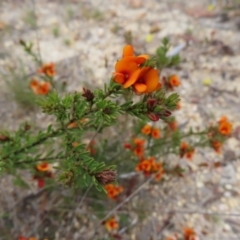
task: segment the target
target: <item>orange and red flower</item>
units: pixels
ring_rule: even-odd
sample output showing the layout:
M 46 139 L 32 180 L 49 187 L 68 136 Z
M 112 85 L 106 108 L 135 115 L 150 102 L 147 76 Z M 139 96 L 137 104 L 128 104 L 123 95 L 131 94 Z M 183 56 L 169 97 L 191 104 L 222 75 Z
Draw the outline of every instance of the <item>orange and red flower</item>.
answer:
M 52 77 L 56 75 L 55 67 L 54 63 L 50 63 L 48 64 L 44 64 L 39 70 L 38 68 L 38 73 L 42 73 L 50 77 Z
M 150 157 L 149 159 L 144 159 L 140 160 L 140 161 L 136 167 L 136 171 L 142 171 L 143 173 L 146 177 L 153 173 L 156 173 L 155 178 L 155 179 L 159 181 L 162 177 L 164 173 L 164 169 L 163 168 L 162 163 L 158 162 L 156 162 L 154 157 Z
M 180 148 L 180 156 L 181 158 L 185 156 L 187 159 L 191 161 L 194 153 L 195 151 L 195 149 L 187 144 L 186 142 L 182 142 Z
M 107 190 L 108 197 L 114 200 L 116 200 L 118 195 L 122 192 L 123 192 L 123 187 L 121 186 L 117 186 L 113 184 L 108 184 L 105 186 L 106 192 Z
M 169 82 L 172 88 L 173 87 L 178 87 L 181 83 L 177 75 L 171 75 L 169 78 Z
M 117 83 L 122 84 L 124 88 L 133 87 L 133 90 L 138 94 L 149 93 L 157 90 L 162 87 L 159 81 L 159 74 L 158 70 L 154 69 L 155 68 L 145 66 L 144 68 L 139 65 L 142 64 L 150 57 L 147 55 L 134 56 L 134 51 L 132 45 L 126 45 L 123 49 L 123 55 L 122 59 L 117 62 L 115 66 L 115 73 L 113 73 L 113 80 Z
M 153 128 L 149 125 L 145 125 L 141 130 L 142 133 L 146 135 L 152 134 L 151 135 L 152 137 L 157 139 L 160 138 L 160 130 L 156 128 Z
M 212 140 L 211 143 L 212 148 L 219 154 L 221 153 L 222 145 L 222 143 L 221 142 Z
M 183 230 L 184 236 L 184 240 L 196 240 L 197 235 L 196 234 L 193 228 L 184 228 Z
M 51 171 L 50 170 L 50 165 L 46 162 L 42 162 L 44 163 L 39 163 L 41 164 L 36 165 L 35 169 L 36 171 L 33 177 L 33 180 L 37 180 L 38 184 L 38 187 L 41 188 L 45 185 L 45 178 L 53 178 L 53 175 Z
M 44 172 L 49 171 L 50 167 L 48 163 L 47 162 L 43 162 L 39 164 L 36 166 L 37 171 Z
M 149 135 L 151 133 L 152 129 L 153 128 L 149 125 L 145 125 L 141 130 L 142 133 L 146 135 Z
M 144 153 L 144 145 L 145 141 L 144 139 L 136 138 L 134 140 L 135 147 L 134 145 L 134 150 L 133 150 L 135 155 L 139 157 L 142 157 Z
M 32 79 L 30 85 L 30 87 L 36 95 L 45 95 L 49 93 L 51 86 L 52 85 L 48 82 L 42 81 L 37 81 L 36 79 Z
M 153 128 L 151 132 L 151 136 L 156 139 L 159 139 L 160 137 L 160 130 L 156 128 Z
M 107 230 L 110 232 L 114 230 L 117 230 L 119 226 L 119 225 L 115 217 L 114 216 L 112 217 L 106 221 L 105 222 L 104 224 Z
M 218 129 L 221 134 L 226 136 L 231 134 L 232 130 L 232 124 L 229 122 L 228 121 L 226 117 L 224 115 L 219 121 L 219 125 Z
M 176 131 L 178 127 L 178 125 L 177 121 L 174 120 L 174 121 L 169 122 L 168 125 L 169 129 L 172 131 Z

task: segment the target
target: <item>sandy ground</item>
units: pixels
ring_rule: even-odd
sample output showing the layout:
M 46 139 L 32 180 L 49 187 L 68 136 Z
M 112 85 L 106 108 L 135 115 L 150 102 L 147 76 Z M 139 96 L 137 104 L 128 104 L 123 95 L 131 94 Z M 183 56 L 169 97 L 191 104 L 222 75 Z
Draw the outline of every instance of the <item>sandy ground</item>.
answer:
M 226 114 L 235 127 L 240 126 L 240 103 L 239 99 L 240 83 L 240 8 L 231 8 L 223 10 L 227 3 L 219 1 L 214 9 L 207 1 L 183 1 L 132 0 L 116 1 L 99 0 L 83 1 L 79 0 L 63 1 L 48 1 L 0 0 L 0 84 L 0 107 L 1 129 L 7 128 L 14 129 L 23 121 L 36 121 L 40 125 L 52 120 L 38 111 L 20 107 L 12 97 L 13 93 L 9 91 L 4 76 L 11 76 L 7 70 L 17 70 L 21 60 L 26 70 L 30 74 L 36 70 L 29 57 L 27 57 L 18 43 L 20 39 L 33 42 L 37 52 L 39 51 L 44 62 L 56 62 L 59 81 L 67 81 L 67 91 L 81 90 L 82 85 L 100 86 L 108 81 L 116 59 L 121 56 L 121 50 L 131 34 L 132 43 L 138 53 L 145 51 L 153 55 L 163 37 L 169 37 L 173 47 L 185 45 L 181 52 L 182 63 L 176 71 L 182 82 L 179 92 L 182 99 L 182 110 L 177 113 L 180 125 L 186 127 L 200 127 Z M 141 225 L 134 223 L 136 215 L 131 216 L 133 224 L 128 231 L 122 229 L 123 239 L 162 239 L 169 233 L 180 231 L 184 225 L 194 226 L 201 239 L 231 240 L 240 239 L 240 136 L 236 134 L 226 143 L 224 154 L 219 156 L 211 151 L 199 150 L 192 168 L 196 167 L 197 162 L 204 158 L 208 162 L 223 161 L 225 166 L 215 172 L 209 169 L 180 180 L 166 183 L 163 187 L 154 186 L 149 189 L 152 201 L 149 205 L 148 216 Z M 40 227 L 41 221 L 34 223 L 34 227 L 26 228 L 29 223 L 24 216 L 24 211 L 28 211 L 28 198 L 40 203 L 36 193 L 42 194 L 34 186 L 29 190 L 24 191 L 14 188 L 8 177 L 3 177 L 0 181 L 0 212 L 10 212 L 10 224 L 0 218 L 0 226 L 11 225 L 13 229 L 4 232 L 4 236 L 0 235 L 1 240 L 13 239 L 21 233 L 40 235 L 39 230 L 45 231 L 47 237 L 50 230 L 53 234 L 50 239 L 85 239 L 94 232 L 94 224 L 80 216 L 85 212 L 77 207 L 69 212 L 69 216 L 59 222 L 52 219 Z M 75 211 L 79 211 L 81 222 L 76 218 L 69 222 Z M 47 204 L 50 212 L 54 203 L 54 195 Z M 67 195 L 69 191 L 65 189 L 60 194 Z M 34 202 L 31 212 L 37 207 Z M 35 222 L 32 215 L 29 221 Z M 149 201 L 148 197 L 139 196 Z M 228 6 L 232 6 L 230 1 Z

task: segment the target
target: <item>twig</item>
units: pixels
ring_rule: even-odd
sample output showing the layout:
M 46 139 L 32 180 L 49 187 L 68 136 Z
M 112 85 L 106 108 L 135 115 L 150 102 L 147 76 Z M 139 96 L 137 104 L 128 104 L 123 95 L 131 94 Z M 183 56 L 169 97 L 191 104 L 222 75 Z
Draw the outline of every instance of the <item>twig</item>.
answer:
M 154 173 L 153 175 L 141 185 L 131 194 L 120 203 L 114 208 L 106 214 L 104 218 L 101 219 L 99 224 L 95 227 L 95 231 L 96 230 L 101 226 L 102 222 L 104 222 L 106 220 L 115 212 L 128 202 L 139 192 L 154 179 L 155 175 Z M 89 238 L 92 239 L 94 238 Z

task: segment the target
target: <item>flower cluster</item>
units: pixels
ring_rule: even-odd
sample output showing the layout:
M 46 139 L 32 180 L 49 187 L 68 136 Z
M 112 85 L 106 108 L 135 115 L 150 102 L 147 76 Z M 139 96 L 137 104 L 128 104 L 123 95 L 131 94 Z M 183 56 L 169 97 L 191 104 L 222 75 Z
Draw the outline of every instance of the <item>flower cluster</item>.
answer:
M 186 226 L 183 230 L 183 238 L 179 238 L 179 235 L 177 234 L 175 234 L 172 236 L 167 237 L 166 240 L 183 240 L 181 239 L 186 240 L 199 240 L 199 239 L 197 235 L 193 228 L 187 227 Z
M 46 64 L 44 64 L 39 70 L 38 68 L 38 73 L 43 74 L 44 74 L 49 77 L 52 77 L 56 75 L 55 67 L 54 63 L 50 62 L 52 63 Z
M 182 142 L 180 148 L 180 157 L 183 158 L 184 156 L 189 160 L 191 161 L 194 153 L 195 151 L 195 149 L 187 144 L 186 142 Z
M 151 175 L 152 174 L 156 173 L 155 178 L 157 180 L 161 180 L 162 177 L 164 173 L 164 169 L 163 168 L 162 163 L 158 162 L 156 162 L 154 157 L 151 157 L 147 159 L 140 159 L 140 161 L 137 165 L 136 167 L 136 171 L 142 171 L 145 176 L 147 177 Z
M 35 79 L 32 79 L 30 83 L 30 86 L 33 92 L 37 95 L 44 95 L 48 94 L 49 90 L 50 92 L 51 84 L 49 82 L 43 81 L 39 81 Z
M 216 126 L 211 126 L 209 130 L 209 134 L 210 144 L 214 150 L 218 153 L 221 153 L 222 145 L 227 138 L 229 137 L 232 132 L 232 123 L 229 122 L 226 116 L 222 116 L 222 118 L 218 121 L 218 125 Z
M 47 162 L 43 162 L 41 163 L 37 165 L 36 165 L 35 169 L 35 173 L 33 177 L 33 180 L 37 180 L 38 184 L 39 189 L 40 188 L 44 187 L 45 183 L 45 178 L 53 178 L 53 174 L 50 170 L 50 166 Z
M 38 73 L 40 74 L 44 74 L 43 76 L 39 76 L 44 79 L 44 80 L 37 80 L 34 78 L 32 79 L 30 83 L 30 87 L 35 94 L 38 95 L 47 95 L 49 92 L 51 88 L 51 84 L 49 81 L 45 81 L 45 77 L 49 80 L 48 78 L 53 79 L 51 78 L 55 76 L 55 73 L 56 75 L 54 63 L 50 63 L 48 64 L 44 64 L 39 70 L 38 68 Z
M 156 139 L 159 139 L 160 137 L 160 130 L 158 128 L 154 128 L 149 125 L 145 125 L 141 130 L 142 133 L 146 135 L 150 135 L 150 133 L 152 137 Z
M 113 74 L 113 80 L 117 83 L 121 84 L 125 88 L 132 87 L 135 93 L 140 94 L 153 92 L 161 88 L 161 84 L 159 81 L 159 74 L 158 70 L 150 66 L 144 66 L 144 65 L 149 57 L 148 55 L 144 55 L 134 56 L 134 48 L 130 45 L 126 45 L 123 49 L 123 53 L 122 58 L 116 63 L 115 67 L 115 71 Z
M 109 184 L 105 185 L 105 188 L 107 192 L 108 197 L 114 200 L 116 200 L 118 196 L 122 191 L 123 193 L 123 187 L 121 186 L 117 186 L 113 184 Z

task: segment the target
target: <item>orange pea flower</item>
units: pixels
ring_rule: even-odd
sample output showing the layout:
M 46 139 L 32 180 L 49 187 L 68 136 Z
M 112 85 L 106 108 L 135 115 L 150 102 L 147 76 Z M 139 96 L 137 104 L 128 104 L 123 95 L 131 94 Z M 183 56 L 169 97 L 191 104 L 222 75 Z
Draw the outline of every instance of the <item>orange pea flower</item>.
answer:
M 224 122 L 220 123 L 219 128 L 218 127 L 219 132 L 223 135 L 230 135 L 232 131 L 232 125 L 231 123 L 226 121 L 227 122 Z
M 156 128 L 153 128 L 151 134 L 152 137 L 156 139 L 159 139 L 160 137 L 160 130 Z
M 149 125 L 145 125 L 141 130 L 142 133 L 146 135 L 149 135 L 151 133 L 152 129 L 153 128 Z
M 168 123 L 169 128 L 172 132 L 173 131 L 177 130 L 178 126 L 178 124 L 175 120 L 173 121 Z
M 212 148 L 219 154 L 221 153 L 222 143 L 218 141 L 211 141 Z
M 105 186 L 106 192 L 107 190 L 108 197 L 114 200 L 116 200 L 118 195 L 122 192 L 123 192 L 123 187 L 121 186 L 117 186 L 113 184 L 108 184 Z
M 164 173 L 164 170 L 162 166 L 162 163 L 158 162 L 158 163 L 156 162 L 154 157 L 150 157 L 149 159 L 144 159 L 140 161 L 136 167 L 136 171 L 142 171 L 146 177 L 150 175 L 152 173 L 157 173 L 155 177 L 156 180 L 160 180 L 162 177 Z
M 38 73 L 42 73 L 50 77 L 52 77 L 56 75 L 55 68 L 55 67 L 54 63 L 50 63 L 48 64 L 44 64 L 38 71 Z
M 217 122 L 220 124 L 227 122 L 228 122 L 227 117 L 226 116 L 222 116 L 220 120 Z
M 43 163 L 37 165 L 36 168 L 38 171 L 43 172 L 49 171 L 50 167 L 48 163 L 47 162 L 43 162 Z
M 114 216 L 112 217 L 106 221 L 104 225 L 105 225 L 106 229 L 110 232 L 114 230 L 117 230 L 119 226 L 119 225 L 115 217 Z
M 180 148 L 180 156 L 181 158 L 185 156 L 187 159 L 191 161 L 194 153 L 195 151 L 195 149 L 189 146 L 186 142 L 182 142 Z
M 134 138 L 134 143 L 138 146 L 143 146 L 145 142 L 145 140 L 143 139 L 138 138 Z
M 169 78 L 169 82 L 172 88 L 173 87 L 178 87 L 181 83 L 177 75 L 171 75 Z
M 162 87 L 159 81 L 159 75 L 158 70 L 151 67 L 144 67 L 140 68 L 140 64 L 144 63 L 150 56 L 146 55 L 134 56 L 134 51 L 132 45 L 126 45 L 123 49 L 123 55 L 122 59 L 117 62 L 115 66 L 115 73 L 113 73 L 113 80 L 118 83 L 123 85 L 124 88 L 128 88 L 132 86 L 134 90 L 137 94 L 149 93 L 157 90 Z
M 135 146 L 133 152 L 134 150 L 134 154 L 139 157 L 142 157 L 144 153 L 144 146 L 145 140 L 143 139 L 135 138 L 134 141 Z
M 137 64 L 141 64 L 145 62 L 149 57 L 148 55 L 144 55 L 134 56 L 134 49 L 132 45 L 126 45 L 123 49 L 122 59 L 123 58 L 125 60 L 131 61 L 137 63 Z
M 185 228 L 183 229 L 184 235 L 184 240 L 195 240 L 197 236 L 196 235 L 195 230 L 194 232 L 193 228 Z
M 19 240 L 26 240 L 28 239 L 23 236 L 19 236 L 18 239 Z
M 159 74 L 158 70 L 154 69 L 150 67 L 141 67 L 143 68 L 138 68 L 129 78 L 123 85 L 124 88 L 129 88 L 127 87 L 133 86 L 134 91 L 139 94 L 146 93 L 150 93 L 157 90 L 161 88 L 161 84 L 159 81 Z
M 36 95 L 45 95 L 49 93 L 51 86 L 52 85 L 48 82 L 42 81 L 38 81 L 34 79 L 32 79 L 30 83 L 30 87 Z
M 191 161 L 193 157 L 195 150 L 196 149 L 191 149 L 193 150 L 188 150 L 190 151 L 186 152 L 186 155 L 185 155 L 187 159 Z
M 144 160 L 139 163 L 136 167 L 136 171 L 150 172 L 150 171 L 152 167 L 152 162 L 147 159 L 148 160 Z

